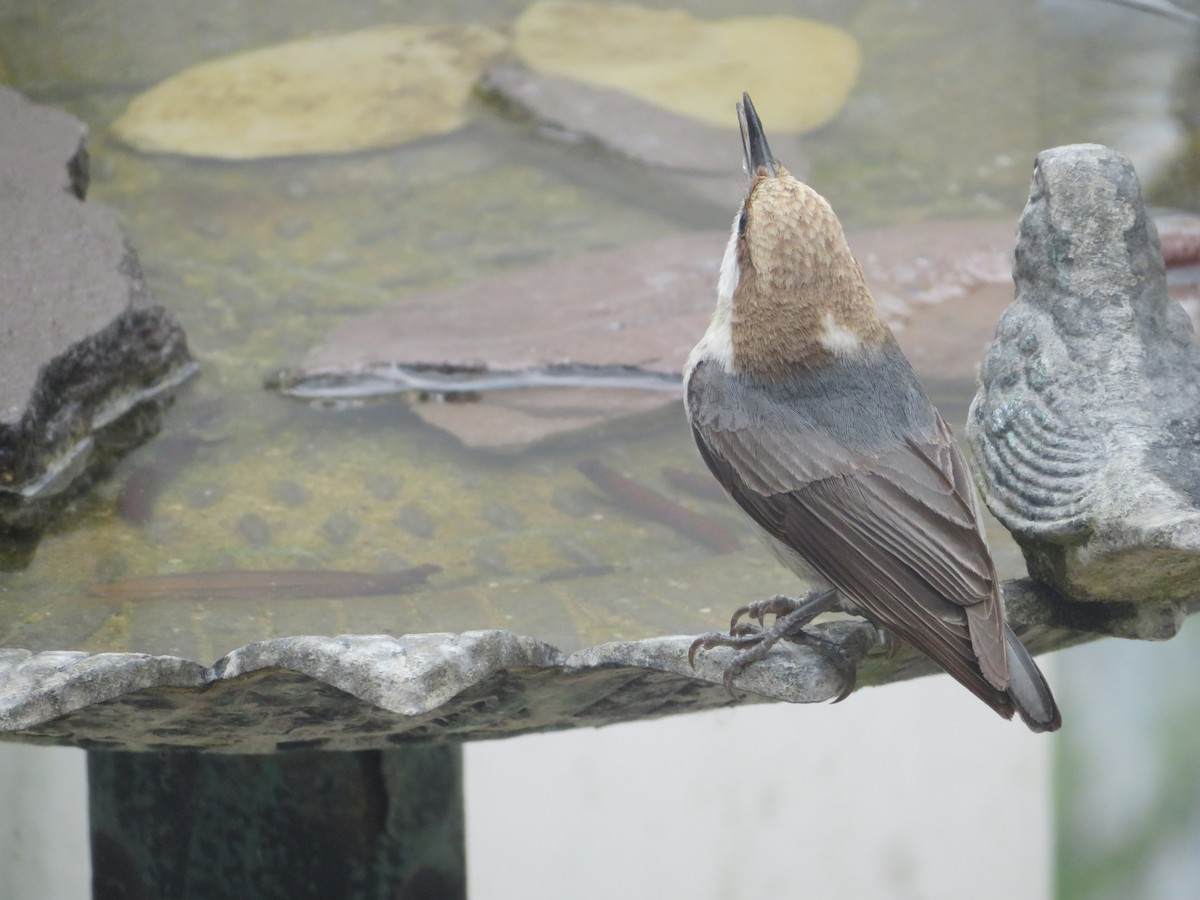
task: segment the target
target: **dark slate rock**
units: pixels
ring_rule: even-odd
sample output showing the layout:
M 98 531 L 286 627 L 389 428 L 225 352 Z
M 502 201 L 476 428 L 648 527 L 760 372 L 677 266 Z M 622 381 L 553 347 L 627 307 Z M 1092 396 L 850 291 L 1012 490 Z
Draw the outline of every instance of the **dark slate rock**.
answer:
M 172 315 L 152 301 L 134 253 L 110 211 L 81 203 L 87 181 L 86 153 L 81 149 L 85 127 L 62 113 L 34 106 L 0 86 L 0 273 L 0 360 L 5 372 L 0 381 L 0 530 L 34 532 L 43 527 L 59 501 L 87 484 L 91 475 L 157 430 L 159 410 L 169 391 L 195 372 L 182 331 Z
M 1013 533 L 1025 555 L 1031 574 L 1075 600 L 1129 601 L 1157 605 L 1152 636 L 1162 637 L 1162 614 L 1181 624 L 1185 601 L 1195 596 L 1200 577 L 1200 354 L 1188 316 L 1168 294 L 1158 234 L 1143 205 L 1139 182 L 1128 159 L 1099 145 L 1076 145 L 1045 151 L 1038 156 L 1028 203 L 1021 219 L 1014 268 L 1017 298 L 1002 318 L 981 373 L 981 387 L 971 408 L 968 435 L 979 462 L 988 506 Z

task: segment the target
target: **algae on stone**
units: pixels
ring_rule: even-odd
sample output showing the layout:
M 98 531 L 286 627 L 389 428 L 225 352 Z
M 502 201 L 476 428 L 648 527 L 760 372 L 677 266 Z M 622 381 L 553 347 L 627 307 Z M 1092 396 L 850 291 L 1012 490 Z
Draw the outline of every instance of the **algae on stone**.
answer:
M 384 27 L 278 45 L 214 60 L 191 67 L 137 97 L 111 127 L 114 136 L 141 151 L 229 159 L 242 159 L 351 152 L 393 145 L 454 130 L 465 121 L 465 107 L 472 86 L 487 63 L 507 46 L 504 36 L 482 26 L 458 25 L 431 27 Z
M 860 62 L 860 47 L 848 32 L 819 22 L 791 16 L 743 16 L 704 21 L 683 10 L 657 11 L 633 5 L 557 2 L 533 3 L 514 24 L 514 49 L 533 70 L 622 90 L 675 112 L 721 128 L 730 127 L 732 104 L 747 90 L 778 132 L 802 132 L 825 124 L 842 108 L 856 79 Z

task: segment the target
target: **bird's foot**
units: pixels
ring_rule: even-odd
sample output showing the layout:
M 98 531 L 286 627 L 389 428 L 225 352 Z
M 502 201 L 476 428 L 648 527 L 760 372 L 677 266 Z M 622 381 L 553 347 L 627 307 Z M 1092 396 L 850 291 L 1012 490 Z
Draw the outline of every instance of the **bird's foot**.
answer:
M 733 614 L 729 634 L 714 632 L 699 636 L 689 647 L 688 659 L 694 669 L 697 650 L 724 646 L 739 650 L 725 668 L 723 682 L 731 696 L 738 697 L 733 687 L 733 678 L 755 662 L 765 657 L 781 639 L 809 647 L 824 656 L 843 676 L 843 690 L 833 702 L 840 702 L 851 693 L 856 683 L 856 667 L 837 644 L 819 636 L 808 633 L 804 629 L 816 616 L 835 607 L 839 600 L 835 588 L 822 591 L 813 591 L 798 599 L 779 595 L 743 606 Z M 766 615 L 775 615 L 775 620 L 769 627 L 764 624 Z M 740 621 L 744 615 L 748 621 Z
M 808 601 L 816 596 L 817 592 L 811 592 L 800 599 L 778 594 L 768 599 L 756 601 L 738 608 L 733 614 L 730 624 L 730 635 L 757 633 L 765 628 L 765 616 L 775 615 L 777 623 L 780 618 L 791 614 L 807 607 Z M 802 623 L 806 624 L 823 610 L 818 610 Z M 743 616 L 750 620 L 758 621 L 756 626 L 749 622 L 740 622 Z M 830 607 L 836 604 L 836 594 L 833 602 Z M 822 597 L 829 591 L 821 592 Z

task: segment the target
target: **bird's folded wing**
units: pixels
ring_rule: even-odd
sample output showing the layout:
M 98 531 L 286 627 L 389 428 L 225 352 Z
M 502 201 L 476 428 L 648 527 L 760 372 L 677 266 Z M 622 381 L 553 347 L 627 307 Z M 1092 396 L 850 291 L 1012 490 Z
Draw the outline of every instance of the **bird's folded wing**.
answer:
M 939 416 L 937 433 L 922 441 L 913 440 L 885 452 L 853 454 L 805 435 L 744 430 L 696 429 L 697 443 L 710 467 L 738 502 L 769 535 L 795 550 L 871 619 L 924 651 L 972 689 L 1007 688 L 1009 678 L 1002 613 L 995 588 L 995 573 L 983 539 L 967 467 Z M 821 473 L 824 477 L 807 481 L 806 473 Z M 975 685 L 982 672 L 987 685 Z

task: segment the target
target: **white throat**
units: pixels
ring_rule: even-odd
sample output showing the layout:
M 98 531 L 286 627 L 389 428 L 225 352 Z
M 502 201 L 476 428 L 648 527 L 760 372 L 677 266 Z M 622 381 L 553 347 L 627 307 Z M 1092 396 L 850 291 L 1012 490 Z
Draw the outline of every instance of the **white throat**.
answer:
M 734 220 L 729 241 L 724 254 L 719 275 L 716 306 L 708 328 L 689 356 L 683 375 L 686 385 L 695 366 L 702 361 L 716 362 L 727 372 L 733 372 L 733 348 L 731 326 L 734 294 L 740 281 L 740 272 L 737 258 L 738 230 L 741 210 Z

